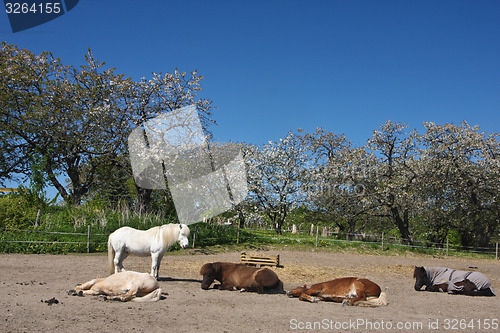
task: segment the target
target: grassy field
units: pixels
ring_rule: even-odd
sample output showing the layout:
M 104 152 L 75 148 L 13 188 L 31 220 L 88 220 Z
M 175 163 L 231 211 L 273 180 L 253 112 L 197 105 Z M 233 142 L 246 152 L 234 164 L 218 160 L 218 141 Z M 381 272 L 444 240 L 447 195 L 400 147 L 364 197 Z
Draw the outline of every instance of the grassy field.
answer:
M 279 236 L 273 230 L 253 229 L 241 229 L 231 226 L 224 226 L 201 223 L 190 226 L 191 232 L 190 247 L 202 251 L 213 253 L 224 251 L 240 251 L 257 249 L 280 249 L 352 253 L 395 256 L 423 254 L 438 257 L 446 257 L 495 258 L 495 253 L 462 252 L 451 249 L 447 253 L 446 249 L 429 248 L 399 244 L 380 243 L 357 241 L 349 241 L 327 237 L 319 237 L 302 234 L 294 234 L 286 232 Z M 49 253 L 53 254 L 68 253 L 98 253 L 107 251 L 107 236 L 111 233 L 101 229 L 87 228 L 87 233 L 84 228 L 76 232 L 51 231 L 37 230 L 21 231 L 17 230 L 5 231 L 0 234 L 0 253 Z M 169 251 L 176 252 L 180 249 L 178 245 L 174 245 Z

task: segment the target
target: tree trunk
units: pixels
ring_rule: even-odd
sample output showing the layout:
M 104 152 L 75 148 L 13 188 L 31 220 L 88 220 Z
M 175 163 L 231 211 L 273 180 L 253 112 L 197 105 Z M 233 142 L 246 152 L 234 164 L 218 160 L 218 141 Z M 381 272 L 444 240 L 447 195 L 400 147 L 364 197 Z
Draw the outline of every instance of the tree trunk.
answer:
M 245 217 L 242 209 L 238 207 L 239 223 L 239 228 L 241 229 L 245 228 Z
M 351 240 L 353 239 L 353 235 L 355 232 L 356 223 L 356 219 L 353 217 L 349 217 L 348 220 L 348 227 L 346 235 L 346 240 Z
M 274 224 L 275 232 L 276 230 L 277 235 L 282 235 L 281 224 L 278 222 Z
M 275 229 L 278 235 L 282 235 L 282 227 L 285 221 L 287 214 L 287 207 L 283 206 L 280 207 L 280 212 L 277 214 L 276 215 L 275 221 L 276 221 L 275 225 Z
M 67 202 L 69 202 L 70 197 L 63 185 L 57 180 L 57 178 L 54 173 L 51 165 L 48 161 L 45 166 L 49 181 L 50 181 L 61 195 L 63 199 Z
M 409 220 L 408 211 L 406 208 L 403 213 L 403 219 L 401 216 L 398 208 L 396 207 L 391 207 L 391 213 L 393 220 L 398 228 L 398 230 L 399 230 L 404 243 L 409 245 L 412 244 L 411 235 L 409 231 Z
M 151 199 L 152 190 L 150 189 L 146 189 L 136 186 L 137 194 L 137 203 L 135 208 L 135 212 L 138 214 L 144 214 L 150 211 Z

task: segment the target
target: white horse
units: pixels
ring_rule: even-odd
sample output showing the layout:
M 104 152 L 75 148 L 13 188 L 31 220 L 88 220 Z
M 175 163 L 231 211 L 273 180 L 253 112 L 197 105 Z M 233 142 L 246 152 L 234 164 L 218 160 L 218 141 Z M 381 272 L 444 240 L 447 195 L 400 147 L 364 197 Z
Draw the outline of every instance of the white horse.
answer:
M 123 261 L 130 254 L 141 256 L 151 256 L 152 260 L 151 272 L 151 276 L 158 278 L 158 274 L 161 261 L 164 254 L 173 243 L 178 242 L 182 248 L 186 248 L 189 244 L 189 239 L 190 231 L 186 224 L 168 224 L 159 226 L 143 231 L 128 227 L 119 228 L 108 237 L 108 252 L 109 274 L 125 271 L 123 265 Z

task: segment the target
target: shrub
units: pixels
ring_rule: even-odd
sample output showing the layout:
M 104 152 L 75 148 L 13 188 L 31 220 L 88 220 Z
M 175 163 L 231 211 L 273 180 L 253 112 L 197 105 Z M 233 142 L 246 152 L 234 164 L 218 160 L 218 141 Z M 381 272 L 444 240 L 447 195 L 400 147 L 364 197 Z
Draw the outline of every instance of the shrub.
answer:
M 9 194 L 0 196 L 0 230 L 13 229 L 24 229 L 33 227 L 35 223 L 38 209 L 33 206 L 28 204 L 28 197 L 18 194 Z

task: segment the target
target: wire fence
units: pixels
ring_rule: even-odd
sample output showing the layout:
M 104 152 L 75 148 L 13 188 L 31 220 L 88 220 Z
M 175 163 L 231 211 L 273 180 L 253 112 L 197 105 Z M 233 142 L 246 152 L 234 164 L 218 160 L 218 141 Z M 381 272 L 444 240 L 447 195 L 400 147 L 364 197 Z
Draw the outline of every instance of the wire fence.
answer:
M 380 234 L 352 233 L 342 234 L 337 232 L 321 230 L 318 226 L 314 229 L 307 230 L 289 229 L 279 237 L 273 229 L 244 229 L 262 233 L 258 237 L 278 241 L 286 240 L 292 242 L 309 242 L 313 241 L 316 247 L 321 246 L 334 246 L 340 244 L 367 244 L 378 245 L 382 249 L 391 246 L 412 249 L 435 250 L 441 251 L 448 256 L 451 252 L 460 253 L 479 253 L 494 256 L 497 260 L 499 257 L 499 243 L 495 243 L 495 247 L 476 247 L 458 246 L 450 243 L 448 238 L 442 243 L 426 241 L 425 242 L 405 239 L 391 235 Z M 262 234 L 263 230 L 267 233 Z
M 12 240 L 0 239 L 0 243 L 27 244 L 44 244 L 48 245 L 57 244 L 69 244 L 80 245 L 85 244 L 86 246 L 87 253 L 90 253 L 91 245 L 107 245 L 107 241 L 96 241 L 96 238 L 103 239 L 104 236 L 107 240 L 108 234 L 95 233 L 91 233 L 91 229 L 90 225 L 89 225 L 86 233 L 68 232 L 55 232 L 51 231 L 31 230 L 10 229 L 6 229 L 6 231 L 23 233 L 30 234 L 39 234 L 52 235 L 57 237 L 57 235 L 66 236 L 80 236 L 83 238 L 80 240 L 62 240 L 58 239 L 46 240 L 38 240 L 34 239 L 30 240 Z
M 368 234 L 364 233 L 346 234 L 342 235 L 336 232 L 321 230 L 317 227 L 313 230 L 296 230 L 292 231 L 288 230 L 279 236 L 274 229 L 258 228 L 250 228 L 242 229 L 246 235 L 246 242 L 254 240 L 255 242 L 264 241 L 267 243 L 297 243 L 312 244 L 317 247 L 332 246 L 342 246 L 358 244 L 370 244 L 385 249 L 390 246 L 411 249 L 438 250 L 447 255 L 453 252 L 458 253 L 462 252 L 473 253 L 479 253 L 494 256 L 496 260 L 499 258 L 498 243 L 493 247 L 482 247 L 478 248 L 459 246 L 450 244 L 448 239 L 443 243 L 410 241 L 390 235 L 380 234 Z M 0 243 L 37 244 L 65 244 L 86 245 L 87 253 L 91 252 L 91 245 L 95 248 L 100 246 L 101 250 L 105 249 L 107 242 L 107 238 L 109 234 L 97 233 L 92 233 L 89 225 L 86 233 L 68 232 L 60 232 L 33 230 L 7 229 L 7 231 L 30 234 L 41 234 L 52 235 L 54 239 L 48 240 L 16 240 L 0 239 Z M 195 225 L 192 235 L 192 246 L 193 248 L 198 244 L 209 243 L 222 239 L 199 236 Z M 238 227 L 236 236 L 225 239 L 225 243 L 240 244 L 240 230 Z M 57 236 L 72 236 L 73 240 L 62 240 Z M 249 232 L 254 237 L 248 237 Z

